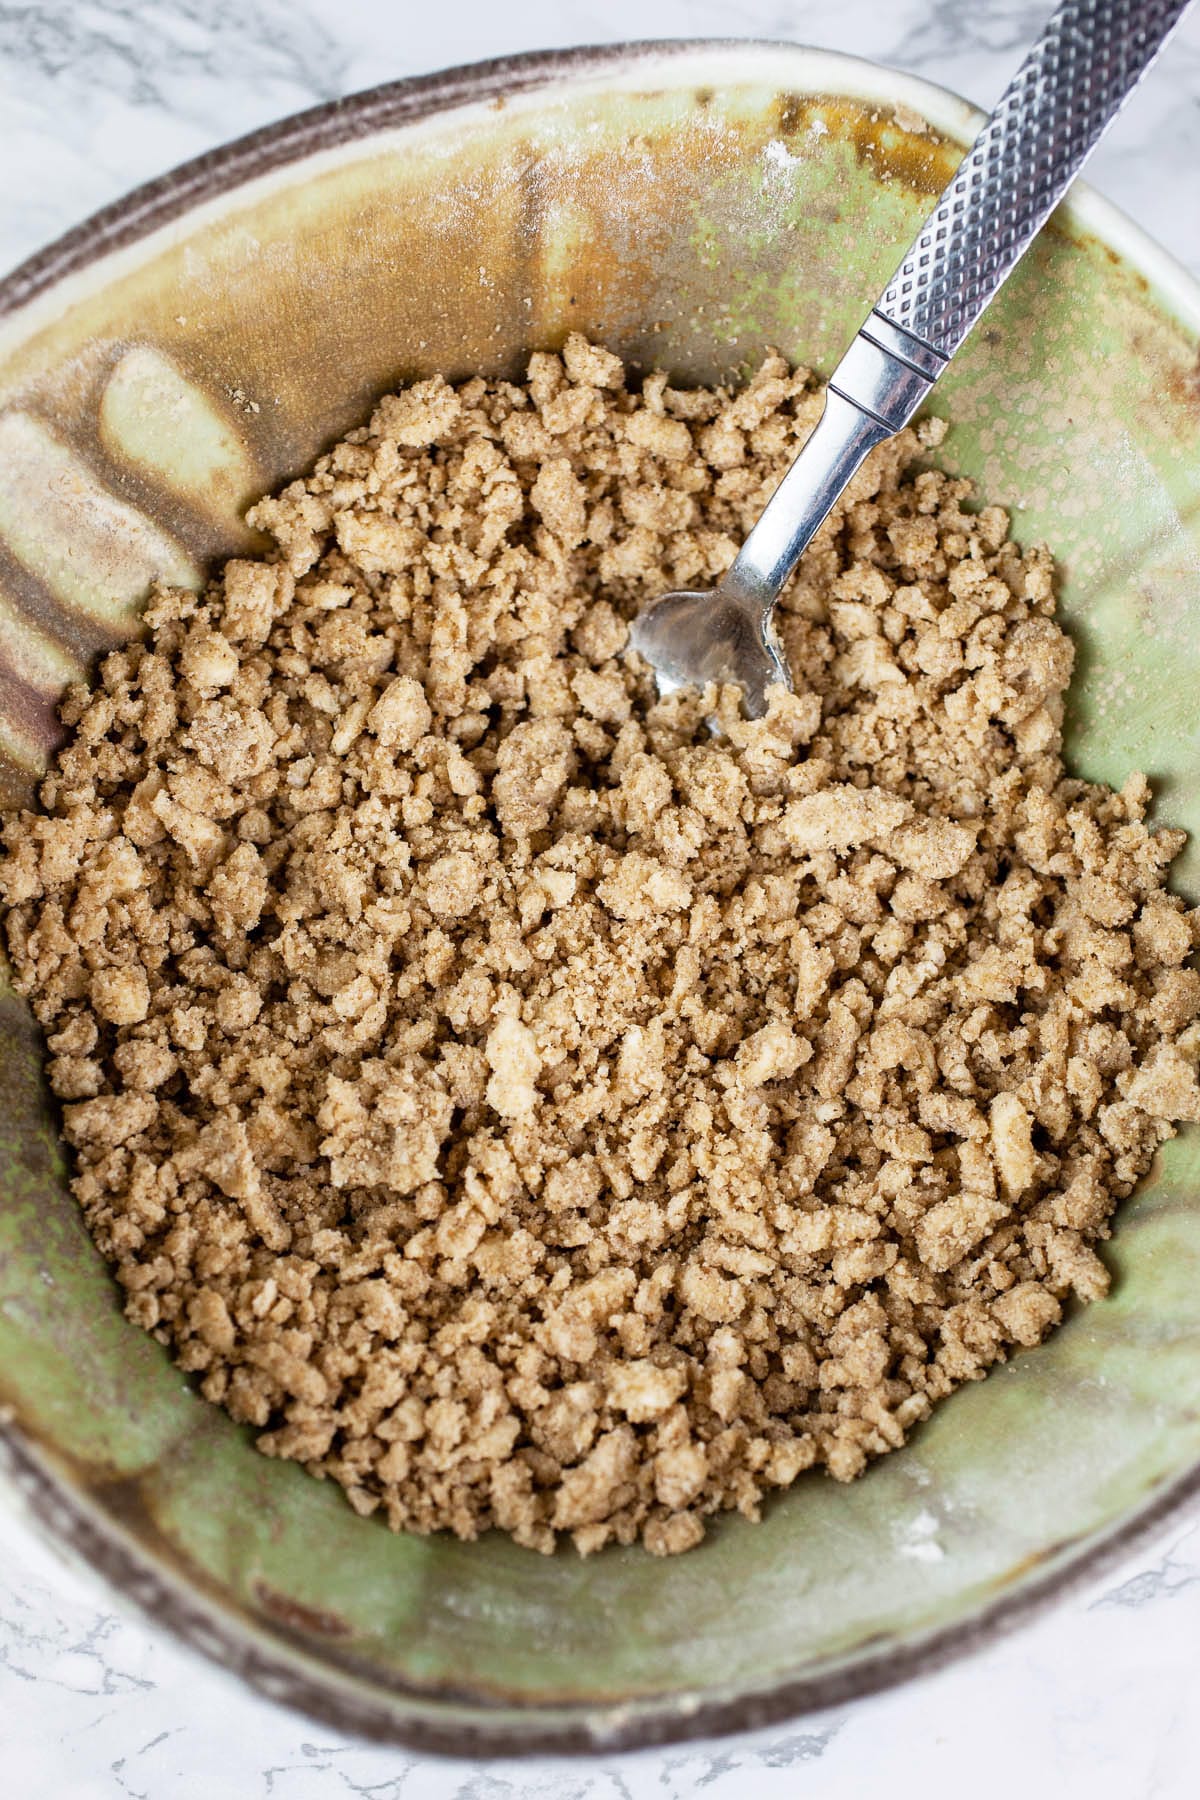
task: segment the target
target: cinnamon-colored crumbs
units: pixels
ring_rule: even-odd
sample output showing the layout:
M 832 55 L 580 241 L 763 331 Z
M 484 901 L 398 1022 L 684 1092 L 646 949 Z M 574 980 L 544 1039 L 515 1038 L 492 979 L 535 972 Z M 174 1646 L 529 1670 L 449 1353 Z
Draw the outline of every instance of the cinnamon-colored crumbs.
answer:
M 33 812 L 10 820 L 1 882 L 16 978 L 45 1030 L 81 1205 L 129 1309 L 273 1455 L 297 1459 L 397 1528 L 473 1535 L 492 1525 L 541 1551 L 566 1532 L 585 1553 L 614 1538 L 666 1554 L 694 1546 L 719 1508 L 756 1515 L 764 1496 L 815 1464 L 850 1480 L 947 1396 L 1109 1285 L 1095 1245 L 1176 1120 L 1199 1118 L 1197 916 L 1163 886 L 1183 834 L 1146 828 L 1147 782 L 1134 774 L 1119 793 L 1063 775 L 1059 734 L 1073 648 L 1055 622 L 1050 556 L 1017 548 L 999 507 L 968 511 L 969 485 L 918 463 L 942 431 L 932 420 L 876 451 L 816 540 L 782 604 L 781 631 L 798 689 L 747 724 L 732 692 L 655 701 L 647 670 L 624 656 L 628 618 L 652 596 L 716 579 L 820 412 L 816 383 L 772 356 L 741 392 L 676 390 L 659 374 L 633 392 L 617 359 L 579 339 L 531 359 L 527 383 L 426 381 L 382 402 L 370 422 L 250 517 L 279 544 L 272 559 L 231 561 L 204 595 L 157 591 L 144 640 L 106 656 L 96 690 L 67 696 L 68 740 Z

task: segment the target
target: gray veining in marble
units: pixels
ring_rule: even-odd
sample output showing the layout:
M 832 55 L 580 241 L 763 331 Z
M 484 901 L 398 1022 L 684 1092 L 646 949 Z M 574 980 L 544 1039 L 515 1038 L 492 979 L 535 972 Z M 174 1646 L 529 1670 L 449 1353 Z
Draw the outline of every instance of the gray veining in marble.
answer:
M 1200 1522 L 1173 1532 L 1097 1586 L 987 1653 L 913 1687 L 755 1738 L 575 1765 L 452 1764 L 351 1743 L 261 1702 L 134 1619 L 0 1512 L 0 1787 L 15 1800 L 595 1800 L 860 1800 L 937 1800 L 961 1791 L 975 1800 L 1193 1800 L 1200 1783 Z M 135 183 L 273 117 L 384 80 L 520 49 L 651 36 L 780 36 L 868 55 L 946 83 L 986 106 L 996 98 L 1051 0 L 528 0 L 433 7 L 395 0 L 0 0 L 0 265 L 7 266 Z M 1200 7 L 1092 164 L 1093 181 L 1200 275 Z

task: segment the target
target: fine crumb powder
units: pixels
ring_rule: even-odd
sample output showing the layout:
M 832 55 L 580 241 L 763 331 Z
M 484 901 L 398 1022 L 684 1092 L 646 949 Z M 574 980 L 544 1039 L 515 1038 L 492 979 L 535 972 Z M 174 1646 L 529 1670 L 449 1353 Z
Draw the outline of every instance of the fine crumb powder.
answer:
M 950 1393 L 1108 1287 L 1096 1243 L 1176 1120 L 1199 1119 L 1197 919 L 1163 884 L 1183 834 L 1146 828 L 1147 782 L 1133 774 L 1119 793 L 1063 775 L 1059 734 L 1073 648 L 1055 622 L 1050 555 L 1016 547 L 1001 509 L 968 510 L 970 484 L 921 467 L 942 426 L 911 428 L 873 454 L 820 534 L 782 603 L 781 631 L 798 689 L 747 724 L 733 691 L 655 701 L 647 669 L 625 653 L 629 617 L 658 592 L 718 578 L 820 412 L 817 384 L 771 356 L 742 391 L 675 391 L 660 374 L 633 390 L 618 359 L 576 337 L 530 362 L 526 383 L 428 380 L 382 402 L 370 422 L 250 517 L 279 547 L 270 559 L 231 561 L 205 594 L 156 592 L 145 639 L 106 656 L 96 690 L 67 696 L 68 742 L 42 789 L 43 810 L 9 820 L 0 882 L 16 979 L 45 1030 L 81 1207 L 139 1322 L 273 1455 L 296 1459 L 400 1530 L 503 1531 L 543 1552 L 564 1532 L 586 1553 L 614 1539 L 664 1554 L 694 1546 L 719 1508 L 747 1514 L 813 1464 L 851 1480 Z

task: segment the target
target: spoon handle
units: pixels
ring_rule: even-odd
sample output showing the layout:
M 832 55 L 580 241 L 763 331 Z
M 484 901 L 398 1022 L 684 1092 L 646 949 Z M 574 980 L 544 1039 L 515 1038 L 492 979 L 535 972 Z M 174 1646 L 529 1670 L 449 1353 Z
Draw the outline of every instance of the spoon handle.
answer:
M 1041 228 L 1162 47 L 1191 0 L 1066 0 L 1050 19 L 887 286 L 876 312 L 946 360 L 954 353 Z
M 768 504 L 724 581 L 768 611 L 824 517 L 871 447 L 906 424 L 961 343 L 1029 246 L 1192 0 L 1064 0 L 1031 50 L 832 376 L 825 416 Z

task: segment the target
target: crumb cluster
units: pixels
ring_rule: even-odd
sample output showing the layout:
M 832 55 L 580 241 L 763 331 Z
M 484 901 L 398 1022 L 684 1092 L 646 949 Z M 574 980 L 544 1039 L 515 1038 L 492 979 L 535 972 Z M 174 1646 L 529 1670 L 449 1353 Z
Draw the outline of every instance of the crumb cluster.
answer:
M 42 788 L 43 809 L 9 820 L 0 882 L 16 979 L 45 1030 L 81 1207 L 136 1319 L 273 1453 L 342 1483 L 354 1507 L 408 1531 L 502 1529 L 539 1551 L 567 1532 L 585 1553 L 614 1538 L 666 1554 L 696 1545 L 717 1509 L 747 1513 L 814 1463 L 845 1481 L 894 1446 L 943 1398 L 1108 1286 L 1095 1244 L 1176 1120 L 1199 1119 L 1197 919 L 1163 884 L 1183 834 L 1146 828 L 1147 782 L 1134 774 L 1119 792 L 1064 776 L 1059 734 L 1073 648 L 1055 622 L 1050 556 L 1016 547 L 1001 509 L 969 510 L 970 484 L 922 466 L 942 427 L 932 420 L 877 450 L 816 540 L 782 604 L 781 632 L 798 688 L 748 724 L 732 691 L 655 700 L 647 669 L 625 653 L 629 617 L 656 593 L 717 578 L 820 412 L 817 384 L 772 356 L 741 391 L 680 391 L 656 374 L 634 391 L 616 357 L 574 336 L 561 355 L 533 355 L 526 383 L 428 380 L 382 401 L 370 422 L 250 517 L 278 550 L 228 564 L 206 593 L 156 592 L 145 638 L 105 657 L 96 689 L 68 695 L 69 740 Z

